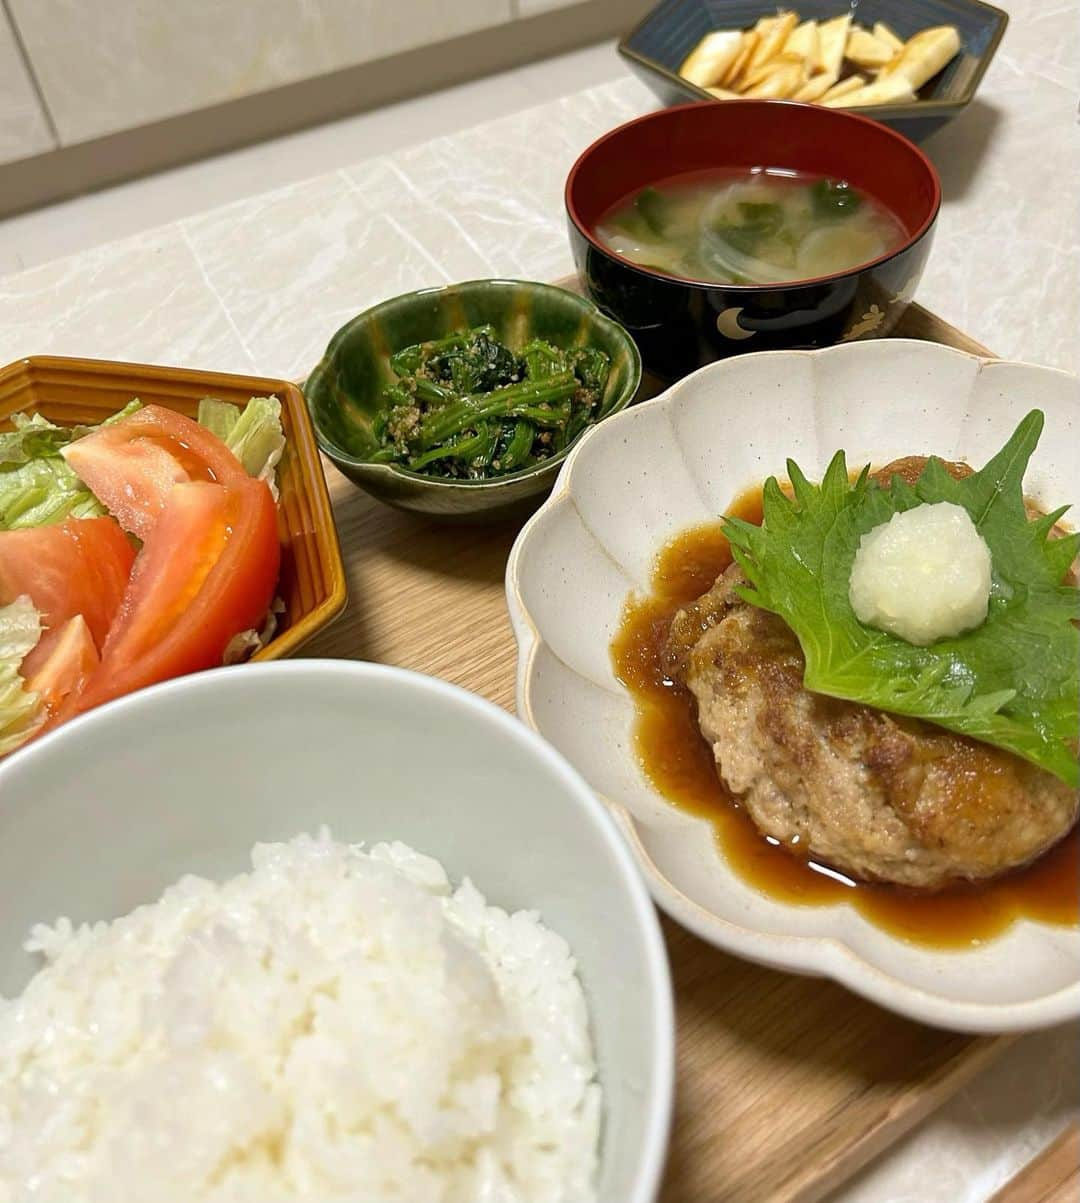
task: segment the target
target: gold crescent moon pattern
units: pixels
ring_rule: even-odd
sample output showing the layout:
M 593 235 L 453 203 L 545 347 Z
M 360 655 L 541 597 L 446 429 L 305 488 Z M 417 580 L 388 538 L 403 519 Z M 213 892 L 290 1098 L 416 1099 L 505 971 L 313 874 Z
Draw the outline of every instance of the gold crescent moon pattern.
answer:
M 738 320 L 739 316 L 743 311 L 743 307 L 733 307 L 721 311 L 716 318 L 716 326 L 720 334 L 729 339 L 739 341 L 748 339 L 754 336 L 756 331 L 746 329 L 739 325 Z

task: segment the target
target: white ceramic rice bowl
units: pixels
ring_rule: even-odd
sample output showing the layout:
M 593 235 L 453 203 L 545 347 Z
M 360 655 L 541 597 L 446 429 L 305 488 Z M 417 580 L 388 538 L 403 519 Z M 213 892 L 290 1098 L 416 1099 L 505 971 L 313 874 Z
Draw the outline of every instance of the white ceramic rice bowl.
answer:
M 606 811 L 577 773 L 549 746 L 506 713 L 475 695 L 428 677 L 382 666 L 344 661 L 303 660 L 216 670 L 144 690 L 81 717 L 0 764 L 0 994 L 10 997 L 22 989 L 38 962 L 21 948 L 34 921 L 110 919 L 152 900 L 188 871 L 221 880 L 247 870 L 253 843 L 284 840 L 327 824 L 336 839 L 353 842 L 400 840 L 440 860 L 455 881 L 468 874 L 493 905 L 540 910 L 542 920 L 570 943 L 584 985 L 604 1097 L 599 1198 L 630 1203 L 653 1203 L 663 1169 L 672 1107 L 674 1039 L 670 974 L 657 916 L 640 874 Z
M 908 340 L 878 340 L 813 352 L 787 351 L 744 355 L 704 367 L 654 399 L 606 420 L 587 435 L 567 460 L 550 498 L 523 529 L 511 553 L 507 573 L 508 604 L 519 647 L 517 698 L 519 715 L 560 749 L 608 801 L 663 910 L 719 948 L 775 968 L 831 977 L 884 1006 L 926 1023 L 967 1031 L 1006 1031 L 1046 1026 L 1080 1015 L 1080 931 L 1021 921 L 999 938 L 969 951 L 940 951 L 903 942 L 872 925 L 849 906 L 805 907 L 776 902 L 749 887 L 724 863 L 708 823 L 671 807 L 646 778 L 633 751 L 634 704 L 613 673 L 609 649 L 628 593 L 648 591 L 654 556 L 677 532 L 718 517 L 738 495 L 795 459 L 810 478 L 820 478 L 836 449 L 844 448 L 851 466 L 931 453 L 980 465 L 1002 446 L 1026 411 L 1042 408 L 1047 425 L 1026 477 L 1026 492 L 1049 507 L 1076 499 L 1080 450 L 1080 380 L 1064 372 L 1018 363 L 984 360 L 937 344 Z

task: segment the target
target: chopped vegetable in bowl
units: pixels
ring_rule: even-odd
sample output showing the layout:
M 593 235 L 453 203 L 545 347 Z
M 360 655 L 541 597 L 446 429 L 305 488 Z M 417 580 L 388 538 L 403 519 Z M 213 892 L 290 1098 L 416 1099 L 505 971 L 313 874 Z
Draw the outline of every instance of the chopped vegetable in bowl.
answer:
M 568 451 L 567 428 L 588 413 L 584 432 L 634 402 L 641 382 L 641 359 L 631 335 L 579 294 L 551 285 L 521 280 L 486 279 L 422 290 L 391 298 L 356 315 L 336 332 L 302 388 L 321 449 L 346 477 L 381 501 L 401 509 L 430 514 L 442 520 L 472 522 L 522 515 L 551 486 Z M 578 384 L 597 391 L 598 378 L 584 379 L 587 360 L 576 352 L 595 348 L 603 386 L 600 402 L 572 398 L 566 427 L 539 425 L 527 414 L 506 412 L 516 401 L 498 390 L 522 386 L 516 400 L 527 407 L 526 394 L 538 383 L 571 372 Z M 456 439 L 482 433 L 466 424 L 421 448 L 412 444 L 410 427 L 438 406 L 448 389 L 456 405 L 468 398 L 468 418 L 485 426 L 497 423 L 502 442 L 493 449 L 459 447 Z M 450 442 L 458 452 L 413 469 L 408 463 Z M 389 409 L 398 409 L 402 427 L 389 430 Z M 565 410 L 565 403 L 544 399 L 542 406 Z M 538 428 L 530 445 L 528 423 Z
M 19 669 L 22 662 L 40 640 L 42 631 L 39 613 L 27 596 L 20 596 L 12 603 L 0 608 L 0 756 L 10 752 L 37 732 L 44 720 L 43 709 L 39 706 L 37 695 L 28 690 Z
M 40 415 L 14 414 L 15 431 L 0 435 L 0 531 L 45 525 L 69 517 L 83 518 L 104 514 L 105 510 L 60 455 L 61 449 L 95 428 L 87 426 L 61 427 L 48 422 Z M 136 400 L 106 421 L 118 421 L 141 406 Z
M 372 430 L 380 445 L 369 462 L 398 464 L 411 470 L 452 479 L 481 480 L 537 465 L 566 448 L 595 418 L 601 405 L 611 365 L 605 352 L 589 346 L 563 350 L 544 340 L 532 339 L 519 355 L 497 340 L 492 326 L 477 326 L 445 338 L 407 346 L 390 357 L 390 367 L 398 379 L 383 393 L 383 405 Z
M 243 658 L 274 634 L 280 551 L 277 532 L 275 467 L 285 446 L 277 398 L 253 398 L 244 409 L 208 397 L 199 406 L 199 421 L 136 400 L 97 426 L 60 427 L 39 416 L 14 415 L 14 430 L 0 435 L 0 756 L 68 718 L 131 691 L 171 677 Z

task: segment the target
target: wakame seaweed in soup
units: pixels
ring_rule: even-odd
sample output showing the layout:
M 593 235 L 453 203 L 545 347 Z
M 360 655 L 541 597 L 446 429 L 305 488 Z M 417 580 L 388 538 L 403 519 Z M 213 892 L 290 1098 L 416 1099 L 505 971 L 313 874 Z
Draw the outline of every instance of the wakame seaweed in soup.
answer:
M 868 263 L 901 246 L 907 235 L 895 216 L 872 197 L 842 181 L 793 172 L 724 169 L 683 176 L 644 189 L 612 209 L 597 226 L 596 234 L 610 249 L 638 265 L 683 278 L 736 285 L 770 284 L 828 276 Z

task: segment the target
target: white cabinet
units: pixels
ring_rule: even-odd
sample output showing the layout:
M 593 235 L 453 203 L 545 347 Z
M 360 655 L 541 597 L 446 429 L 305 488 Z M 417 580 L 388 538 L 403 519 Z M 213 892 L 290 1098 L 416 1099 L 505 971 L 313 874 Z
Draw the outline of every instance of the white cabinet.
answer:
M 529 17 L 556 9 L 567 7 L 580 3 L 580 0 L 518 0 L 518 12 L 521 17 Z
M 69 145 L 373 60 L 512 20 L 511 0 L 8 0 L 62 144 Z
M 53 149 L 55 142 L 22 57 L 15 35 L 4 10 L 0 6 L 0 165 Z

